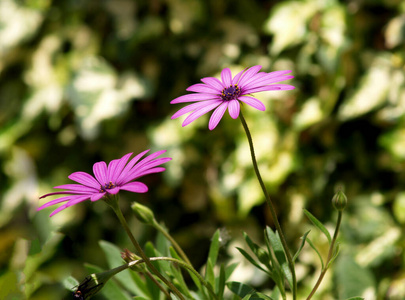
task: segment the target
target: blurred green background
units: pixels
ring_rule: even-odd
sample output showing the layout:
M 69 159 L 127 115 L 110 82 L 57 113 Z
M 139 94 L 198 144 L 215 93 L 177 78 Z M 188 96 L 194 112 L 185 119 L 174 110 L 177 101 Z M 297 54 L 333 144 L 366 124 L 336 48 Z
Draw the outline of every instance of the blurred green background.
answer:
M 405 67 L 405 3 L 401 0 L 308 0 L 304 1 L 214 0 L 65 0 L 0 0 L 0 200 L 0 299 L 70 299 L 71 295 L 61 283 L 69 274 L 81 280 L 87 275 L 86 262 L 106 269 L 106 259 L 97 241 L 108 240 L 123 248 L 131 246 L 114 215 L 102 201 L 77 205 L 49 218 L 50 209 L 36 213 L 36 207 L 46 202 L 38 197 L 51 191 L 53 186 L 69 183 L 68 174 L 77 171 L 92 172 L 92 165 L 99 160 L 109 161 L 130 152 L 166 149 L 172 159 L 164 173 L 151 175 L 142 179 L 151 189 L 147 194 L 120 193 L 122 208 L 141 244 L 154 239 L 155 232 L 136 221 L 130 211 L 130 203 L 137 200 L 153 209 L 158 219 L 167 226 L 198 268 L 205 261 L 211 236 L 218 227 L 223 234 L 222 261 L 242 261 L 233 278 L 263 290 L 273 287 L 268 279 L 251 268 L 237 253 L 235 246 L 244 247 L 241 232 L 245 231 L 258 243 L 263 240 L 262 229 L 272 221 L 252 169 L 247 141 L 240 123 L 226 114 L 216 129 L 209 132 L 207 115 L 182 129 L 180 119 L 170 120 L 170 116 L 183 105 L 169 105 L 170 100 L 186 93 L 185 88 L 207 76 L 218 76 L 222 68 L 230 67 L 234 73 L 253 65 L 261 64 L 265 72 L 290 69 L 295 78 L 286 83 L 296 86 L 294 91 L 276 91 L 257 94 L 267 107 L 264 113 L 245 106 L 243 110 L 252 133 L 261 170 L 292 248 L 298 249 L 300 236 L 311 227 L 301 210 L 306 207 L 332 231 L 336 217 L 330 201 L 338 186 L 343 186 L 349 200 L 341 231 L 341 254 L 323 282 L 317 299 L 343 299 L 361 294 L 368 299 L 405 299 Z M 308 295 L 321 266 L 310 248 L 305 248 L 297 265 L 300 296 Z M 313 228 L 310 235 L 326 256 L 327 240 Z

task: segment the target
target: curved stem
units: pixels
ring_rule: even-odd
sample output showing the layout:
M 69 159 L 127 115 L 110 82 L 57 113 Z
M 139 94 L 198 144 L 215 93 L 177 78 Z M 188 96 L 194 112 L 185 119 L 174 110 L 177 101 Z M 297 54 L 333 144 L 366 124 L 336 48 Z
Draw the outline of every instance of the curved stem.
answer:
M 336 227 L 333 238 L 332 239 L 329 250 L 327 260 L 323 269 L 314 287 L 311 292 L 307 298 L 307 300 L 311 299 L 313 295 L 314 295 L 321 283 L 329 267 L 330 262 L 333 256 L 334 252 L 335 245 L 340 227 L 343 214 L 343 210 L 338 212 L 338 217 Z
M 192 267 L 193 267 L 190 261 L 187 256 L 182 249 L 170 234 L 160 224 L 155 220 L 153 220 L 153 222 L 152 226 L 156 228 L 155 229 L 159 231 L 168 239 L 175 249 L 186 263 Z
M 141 257 L 145 263 L 155 275 L 165 283 L 181 300 L 185 300 L 185 299 L 179 290 L 159 272 L 156 268 L 151 262 L 148 256 L 144 252 L 139 244 L 134 237 L 119 207 L 117 199 L 110 199 L 106 201 L 112 208 L 116 214 L 121 224 L 125 230 L 136 250 Z
M 214 299 L 219 300 L 212 288 L 196 270 L 192 267 L 186 263 L 182 261 L 175 258 L 169 257 L 152 257 L 148 259 L 151 261 L 167 261 L 172 262 L 177 264 L 181 267 L 189 271 L 195 275 L 199 280 L 207 289 Z M 139 260 L 133 261 L 124 265 L 115 268 L 120 270 L 117 273 L 128 268 L 130 268 L 137 265 L 142 263 L 146 263 L 145 259 L 141 259 Z
M 291 271 L 292 275 L 293 286 L 291 287 L 294 300 L 296 299 L 297 284 L 295 271 L 294 264 L 290 251 L 285 238 L 278 220 L 276 212 L 274 206 L 267 190 L 263 181 L 258 167 L 254 149 L 253 142 L 249 129 L 242 113 L 241 110 L 239 116 L 248 139 L 253 165 L 256 175 L 265 196 L 266 201 L 270 209 L 271 214 L 276 228 L 279 234 L 283 247 L 285 251 L 290 271 Z

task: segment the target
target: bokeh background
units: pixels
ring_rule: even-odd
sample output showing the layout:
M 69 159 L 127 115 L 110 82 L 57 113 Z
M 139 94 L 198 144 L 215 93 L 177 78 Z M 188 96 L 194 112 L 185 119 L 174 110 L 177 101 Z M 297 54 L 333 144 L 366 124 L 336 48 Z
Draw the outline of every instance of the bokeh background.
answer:
M 86 263 L 108 268 L 99 240 L 111 241 L 122 248 L 131 246 L 114 215 L 102 201 L 81 203 L 49 219 L 52 209 L 36 212 L 37 206 L 46 202 L 38 197 L 51 191 L 53 186 L 70 183 L 66 176 L 75 171 L 91 172 L 94 162 L 109 161 L 130 152 L 166 149 L 172 159 L 164 173 L 142 178 L 151 190 L 146 194 L 121 193 L 121 206 L 141 244 L 154 239 L 155 231 L 137 222 L 130 210 L 130 203 L 137 200 L 153 209 L 157 218 L 167 226 L 198 268 L 204 263 L 212 234 L 219 227 L 223 235 L 222 262 L 241 261 L 233 278 L 264 290 L 273 287 L 268 279 L 245 263 L 234 247 L 244 247 L 241 234 L 245 230 L 256 243 L 262 243 L 264 224 L 273 224 L 252 169 L 247 141 L 240 122 L 226 115 L 214 131 L 208 131 L 208 117 L 204 116 L 185 128 L 181 127 L 181 119 L 171 120 L 170 116 L 183 106 L 168 104 L 202 77 L 219 75 L 222 68 L 229 67 L 234 73 L 259 63 L 265 72 L 290 69 L 295 78 L 286 83 L 296 86 L 294 91 L 276 91 L 257 94 L 267 107 L 264 113 L 244 105 L 243 110 L 252 133 L 262 174 L 270 191 L 291 248 L 297 249 L 303 232 L 312 228 L 310 236 L 326 256 L 327 242 L 302 214 L 305 207 L 332 230 L 337 216 L 330 202 L 338 186 L 343 187 L 349 199 L 340 236 L 341 254 L 324 281 L 317 299 L 343 299 L 361 294 L 368 299 L 405 299 L 405 116 L 405 3 L 401 0 L 311 0 L 293 1 L 225 0 L 65 0 L 0 0 L 0 299 L 70 299 L 71 295 L 61 283 L 70 275 L 82 280 L 87 274 Z M 308 294 L 321 265 L 312 250 L 305 247 L 297 267 L 301 298 Z

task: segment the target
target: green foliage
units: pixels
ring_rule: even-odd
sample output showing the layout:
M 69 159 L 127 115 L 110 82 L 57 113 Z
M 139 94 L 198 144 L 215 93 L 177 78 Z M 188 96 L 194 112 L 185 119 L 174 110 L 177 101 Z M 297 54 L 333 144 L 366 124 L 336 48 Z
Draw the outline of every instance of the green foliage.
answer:
M 0 5 L 0 244 L 0 298 L 62 299 L 66 290 L 61 282 L 71 274 L 83 279 L 89 272 L 82 266 L 85 262 L 106 267 L 111 262 L 100 248 L 98 240 L 107 240 L 123 249 L 128 246 L 127 238 L 116 232 L 117 224 L 102 203 L 81 203 L 48 220 L 49 211 L 36 212 L 39 196 L 52 191 L 52 187 L 70 182 L 66 176 L 75 171 L 91 172 L 93 163 L 149 148 L 166 149 L 173 159 L 164 173 L 148 179 L 149 192 L 134 199 L 151 208 L 159 220 L 163 220 L 198 268 L 205 264 L 209 240 L 218 225 L 231 228 L 231 241 L 238 241 L 240 232 L 247 231 L 252 238 L 262 233 L 261 224 L 271 224 L 251 166 L 246 139 L 238 123 L 226 115 L 214 132 L 208 132 L 206 117 L 182 129 L 180 120 L 169 120 L 177 108 L 168 104 L 170 100 L 185 93 L 188 86 L 207 76 L 216 76 L 224 66 L 236 71 L 260 63 L 265 71 L 291 69 L 296 77 L 290 83 L 298 87 L 293 91 L 264 93 L 257 97 L 266 104 L 266 113 L 242 107 L 253 136 L 262 173 L 290 242 L 302 254 L 295 260 L 304 272 L 298 284 L 308 290 L 313 269 L 319 268 L 318 256 L 325 257 L 327 246 L 322 232 L 313 231 L 300 245 L 294 244 L 308 229 L 301 212 L 303 207 L 312 212 L 328 231 L 333 227 L 335 215 L 326 198 L 339 185 L 344 185 L 350 200 L 344 216 L 340 240 L 343 254 L 353 258 L 355 267 L 350 270 L 353 278 L 368 277 L 361 290 L 348 291 L 342 285 L 347 269 L 336 267 L 325 281 L 324 296 L 336 298 L 360 295 L 369 288 L 376 295 L 394 295 L 405 298 L 401 283 L 405 267 L 402 253 L 405 246 L 403 185 L 405 170 L 405 73 L 403 1 L 352 1 L 350 5 L 339 0 L 255 1 L 149 1 L 115 0 L 99 1 L 1 0 Z M 228 262 L 220 260 L 204 266 L 217 293 L 230 272 Z M 283 271 L 265 266 L 264 259 L 277 263 L 277 257 L 262 253 L 251 243 L 252 254 L 240 252 L 272 275 Z M 130 218 L 137 236 L 144 241 L 153 240 L 152 231 Z M 257 290 L 273 286 L 252 274 L 252 280 L 243 283 Z M 156 263 L 181 283 L 179 275 L 170 264 Z M 47 250 L 45 244 L 58 230 L 65 235 Z M 122 208 L 128 213 L 129 194 L 122 193 Z M 156 242 L 159 252 L 172 256 L 169 245 L 165 248 Z M 132 270 L 130 274 L 135 286 L 143 286 Z M 232 242 L 224 246 L 224 252 L 231 253 Z M 122 285 L 114 278 L 107 285 Z M 139 299 L 151 297 L 145 291 Z M 225 273 L 217 267 L 224 262 Z M 340 266 L 339 256 L 333 266 Z M 2 286 L 14 287 L 7 292 Z

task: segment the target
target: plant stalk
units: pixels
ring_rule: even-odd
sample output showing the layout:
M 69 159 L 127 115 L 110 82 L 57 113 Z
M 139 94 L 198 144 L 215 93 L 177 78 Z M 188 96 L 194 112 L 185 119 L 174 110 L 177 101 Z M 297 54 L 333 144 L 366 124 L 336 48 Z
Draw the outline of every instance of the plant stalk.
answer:
M 141 257 L 145 263 L 155 275 L 165 283 L 173 292 L 177 296 L 182 300 L 186 300 L 185 299 L 179 290 L 159 272 L 156 268 L 151 262 L 149 257 L 145 254 L 141 247 L 134 237 L 122 213 L 118 203 L 118 199 L 108 199 L 112 201 L 106 201 L 112 208 L 116 214 L 120 222 L 130 239 L 136 250 Z
M 282 230 L 277 217 L 277 214 L 269 194 L 262 179 L 258 166 L 256 158 L 254 149 L 253 142 L 249 129 L 242 113 L 241 110 L 239 116 L 248 139 L 251 155 L 252 160 L 255 172 L 263 192 L 265 196 L 266 201 L 270 209 L 271 214 L 276 228 L 280 236 L 281 241 L 288 261 L 289 268 L 292 274 L 293 287 L 291 287 L 293 296 L 293 300 L 297 299 L 296 298 L 297 284 L 294 263 L 288 246 Z
M 311 299 L 313 295 L 314 295 L 321 283 L 329 267 L 330 262 L 333 256 L 334 252 L 335 245 L 340 227 L 343 214 L 343 210 L 338 212 L 338 217 L 335 231 L 329 248 L 327 260 L 323 269 L 321 272 L 319 277 L 316 283 L 311 292 L 307 298 L 307 300 Z

